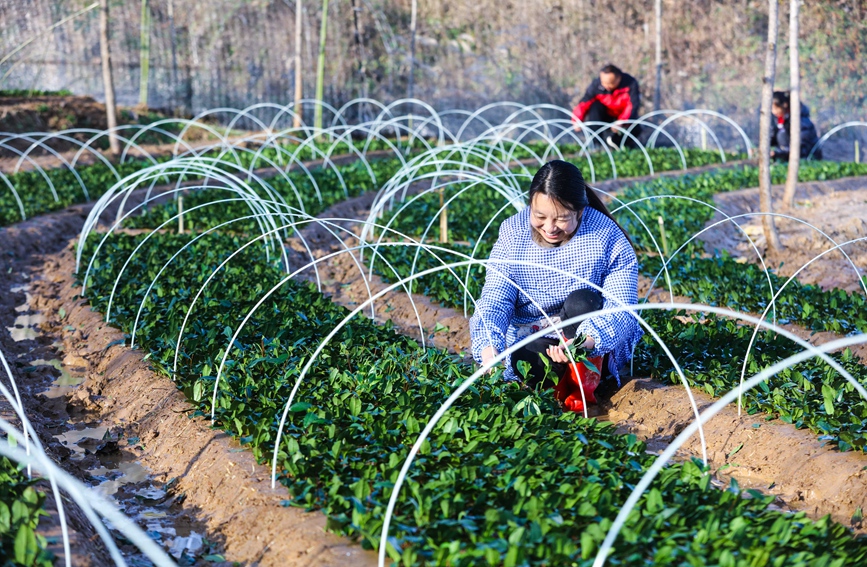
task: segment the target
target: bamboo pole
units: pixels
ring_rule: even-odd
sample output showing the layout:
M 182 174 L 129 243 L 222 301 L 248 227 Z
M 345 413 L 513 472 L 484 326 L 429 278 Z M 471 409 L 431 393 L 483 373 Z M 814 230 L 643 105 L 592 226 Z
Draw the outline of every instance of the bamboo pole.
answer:
M 414 94 L 414 73 L 415 51 L 417 20 L 417 0 L 412 0 L 411 7 L 410 38 L 409 70 L 408 79 L 408 83 L 407 98 L 412 99 Z
M 314 119 L 314 128 L 318 130 L 322 128 L 323 114 L 322 104 L 324 92 L 324 78 L 325 56 L 327 25 L 327 17 L 329 0 L 323 0 L 322 9 L 322 16 L 320 34 L 320 43 L 317 70 L 317 77 L 315 98 L 318 103 L 315 108 Z
M 141 0 L 140 46 L 140 82 L 139 105 L 145 110 L 148 105 L 148 88 L 149 70 L 150 48 L 150 12 L 148 6 L 148 0 Z
M 169 21 L 170 31 L 171 56 L 172 74 L 172 104 L 176 106 L 175 99 L 178 87 L 178 77 L 177 54 L 176 44 L 177 40 L 174 19 L 173 6 L 174 0 L 168 0 L 167 9 L 167 13 Z
M 449 241 L 448 234 L 448 211 L 444 201 L 444 189 L 439 189 L 440 211 L 439 226 L 440 224 L 440 237 L 439 242 L 446 245 Z
M 178 234 L 184 234 L 184 225 L 183 202 L 183 195 L 179 194 L 177 199 L 178 213 Z
M 356 4 L 356 0 L 351 0 L 351 4 L 353 15 L 354 37 L 357 60 L 357 69 L 359 84 L 359 95 L 364 98 L 368 98 L 369 88 L 367 78 L 366 56 L 365 49 L 360 30 L 359 21 L 359 14 L 362 8 Z M 364 121 L 367 114 L 368 105 L 366 103 L 360 107 L 360 111 L 359 122 Z
M 667 241 L 667 237 L 664 222 L 663 216 L 658 216 L 658 223 L 660 231 L 663 250 L 664 258 L 664 262 L 668 261 L 669 250 Z M 672 289 L 669 272 L 666 268 L 665 273 L 666 284 L 667 284 L 669 290 Z
M 301 127 L 303 110 L 301 101 L 303 97 L 303 87 L 302 83 L 303 79 L 302 68 L 302 30 L 303 8 L 302 0 L 296 0 L 295 27 L 295 78 L 294 99 L 295 103 L 293 107 L 295 114 L 293 120 L 293 128 L 297 129 Z
M 656 25 L 655 34 L 655 68 L 656 72 L 653 105 L 653 110 L 659 110 L 661 107 L 661 91 L 662 69 L 662 7 L 661 0 L 655 0 L 655 21 Z
M 100 11 L 99 24 L 101 61 L 105 99 L 107 126 L 110 132 L 109 137 L 110 151 L 112 155 L 116 157 L 120 155 L 120 142 L 113 133 L 113 129 L 117 127 L 117 121 L 115 97 L 111 64 L 109 37 L 109 11 L 108 0 L 100 0 Z

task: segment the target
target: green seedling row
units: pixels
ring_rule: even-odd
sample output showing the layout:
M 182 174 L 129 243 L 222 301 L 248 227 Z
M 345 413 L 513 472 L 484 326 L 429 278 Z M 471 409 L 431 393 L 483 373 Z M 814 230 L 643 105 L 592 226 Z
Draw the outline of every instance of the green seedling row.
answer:
M 390 534 L 388 554 L 396 565 L 588 565 L 630 491 L 655 459 L 634 436 L 615 433 L 612 425 L 562 412 L 550 402 L 550 392 L 526 391 L 496 375 L 480 379 L 445 417 L 422 448 L 402 490 Z M 421 350 L 413 340 L 359 317 L 346 324 L 315 359 L 292 407 L 278 455 L 279 478 L 289 491 L 288 505 L 323 510 L 331 530 L 359 539 L 366 548 L 377 545 L 385 507 L 408 450 L 433 412 L 474 369 L 455 356 L 433 349 Z M 734 484 L 726 490 L 715 489 L 699 463 L 688 461 L 667 466 L 631 514 L 608 565 L 853 565 L 867 557 L 867 551 L 847 529 L 825 518 L 817 521 L 769 509 L 773 498 L 753 491 L 745 495 Z M 163 274 L 149 300 L 136 337 L 155 369 L 172 377 L 201 414 L 208 414 L 217 368 L 233 331 L 257 300 L 282 277 L 277 268 L 265 262 L 263 250 L 251 247 L 228 265 L 191 314 L 191 325 L 181 348 L 178 373 L 170 372 L 178 330 L 191 298 L 213 268 L 244 241 L 225 235 L 211 235 L 196 243 Z M 302 369 L 319 343 L 349 313 L 305 283 L 288 283 L 263 304 L 233 344 L 220 382 L 216 410 L 217 425 L 246 445 L 264 462 L 273 455 L 278 415 Z M 133 259 L 117 295 L 111 321 L 129 333 L 144 290 L 167 258 L 192 237 L 160 233 L 146 251 Z M 104 311 L 115 276 L 143 235 L 112 235 L 89 284 L 88 298 L 95 309 Z

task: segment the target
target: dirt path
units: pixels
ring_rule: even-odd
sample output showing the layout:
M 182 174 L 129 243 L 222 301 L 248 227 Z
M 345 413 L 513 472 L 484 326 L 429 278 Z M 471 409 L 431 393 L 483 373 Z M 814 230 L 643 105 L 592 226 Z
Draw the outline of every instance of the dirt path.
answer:
M 807 429 L 800 430 L 779 421 L 766 421 L 764 414 L 738 416 L 735 405 L 730 405 L 717 414 L 704 428 L 711 468 L 720 478 L 736 478 L 741 488 L 754 488 L 777 496 L 785 508 L 805 511 L 812 519 L 830 514 L 835 521 L 852 527 L 851 519 L 857 508 L 865 509 L 867 505 L 867 455 L 856 452 L 840 453 Z M 661 451 L 694 419 L 693 411 L 683 388 L 663 385 L 648 379 L 633 379 L 612 397 L 607 416 L 623 431 L 633 432 L 647 441 L 650 450 Z M 700 440 L 697 434 L 691 437 L 684 447 L 691 456 L 701 456 Z M 715 401 L 702 393 L 692 390 L 700 412 Z M 860 524 L 853 526 L 862 532 Z
M 222 546 L 227 560 L 264 565 L 317 565 L 374 564 L 374 557 L 346 539 L 325 532 L 325 517 L 318 513 L 307 514 L 298 509 L 283 506 L 288 494 L 281 486 L 271 490 L 269 468 L 257 464 L 251 454 L 221 432 L 210 428 L 208 420 L 188 417 L 192 409 L 182 394 L 168 378 L 155 374 L 143 359 L 143 353 L 117 346 L 106 349 L 105 345 L 121 343 L 125 335 L 110 326 L 77 295 L 79 289 L 72 286 L 73 250 L 69 248 L 45 259 L 41 279 L 33 284 L 37 309 L 46 315 L 45 329 L 62 339 L 65 364 L 86 368 L 86 380 L 72 395 L 71 402 L 109 426 L 122 429 L 124 439 L 137 438 L 135 458 L 163 484 L 176 477 L 174 492 L 185 495 L 182 514 L 195 517 Z M 62 309 L 67 313 L 63 320 L 50 316 Z
M 17 171 L 28 171 L 39 167 L 46 170 L 58 168 L 67 168 L 81 148 L 76 146 L 62 151 L 57 151 L 60 157 L 45 151 L 34 151 L 28 154 L 28 158 L 23 159 L 17 154 L 0 158 L 0 173 L 11 174 Z M 176 143 L 166 144 L 139 144 L 140 149 L 130 148 L 127 154 L 127 159 L 168 156 L 174 154 Z M 218 142 L 213 139 L 198 140 L 188 139 L 185 144 L 178 145 L 178 152 L 187 152 L 189 148 L 196 149 L 206 148 Z M 81 151 L 76 163 L 76 167 L 102 162 L 91 150 Z M 251 137 L 265 135 L 260 132 L 249 132 L 242 135 L 231 136 L 226 139 L 227 143 L 238 143 Z M 112 156 L 108 150 L 95 150 L 107 160 L 112 160 Z M 22 152 L 28 150 L 32 141 L 19 148 Z M 131 136 L 131 132 L 121 132 L 127 137 Z M 67 142 L 67 146 L 72 144 Z
M 838 243 L 867 237 L 867 176 L 822 182 L 802 183 L 798 185 L 794 208 L 790 209 L 781 206 L 783 186 L 773 186 L 773 196 L 779 212 L 806 221 L 819 228 Z M 781 251 L 768 250 L 762 229 L 760 217 L 746 217 L 737 221 L 756 244 L 769 266 L 781 266 L 776 270 L 779 275 L 788 277 L 819 254 L 833 247 L 827 238 L 808 226 L 795 220 L 779 219 L 776 223 L 785 249 Z M 815 284 L 825 289 L 840 288 L 850 292 L 863 290 L 857 279 L 867 274 L 867 241 L 846 245 L 845 250 L 861 273 L 856 275 L 840 251 L 830 252 L 799 273 L 797 277 L 801 282 Z M 743 233 L 728 222 L 706 233 L 703 238 L 707 250 L 726 250 L 734 256 L 750 262 L 756 262 L 756 256 Z M 758 189 L 753 188 L 716 195 L 714 201 L 730 217 L 759 210 Z M 711 223 L 721 220 L 723 215 L 717 214 Z

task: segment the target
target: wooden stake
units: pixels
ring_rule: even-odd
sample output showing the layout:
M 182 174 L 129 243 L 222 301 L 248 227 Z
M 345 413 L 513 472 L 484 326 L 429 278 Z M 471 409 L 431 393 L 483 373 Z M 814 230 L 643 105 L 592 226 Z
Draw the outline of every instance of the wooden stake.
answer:
M 113 130 L 117 125 L 117 117 L 115 96 L 111 63 L 109 37 L 109 5 L 108 0 L 100 0 L 101 7 L 99 20 L 101 61 L 105 96 L 105 104 L 107 119 L 107 128 L 112 132 L 109 136 L 110 152 L 115 157 L 120 156 L 120 141 L 114 134 Z
M 779 0 L 769 0 L 768 25 L 768 31 L 765 58 L 765 65 L 762 83 L 759 146 L 758 150 L 759 166 L 759 192 L 760 210 L 763 214 L 762 218 L 763 230 L 768 248 L 772 250 L 782 250 L 783 246 L 774 222 L 772 203 L 771 182 L 770 143 L 772 121 L 773 117 L 771 112 L 773 88 L 775 76 L 776 53 L 778 30 L 778 16 Z M 793 152 L 797 153 L 799 149 L 795 147 Z
M 440 218 L 440 243 L 447 244 L 449 240 L 448 237 L 448 222 L 447 207 L 445 207 L 444 193 L 444 189 L 439 189 L 440 207 L 441 207 Z
M 783 199 L 784 206 L 794 208 L 800 164 L 801 132 L 800 72 L 798 43 L 799 29 L 799 6 L 802 0 L 790 0 L 789 44 L 790 66 L 790 103 L 789 124 L 790 137 L 789 144 L 790 150 L 789 154 L 787 176 Z
M 855 163 L 860 163 L 860 146 L 859 141 L 857 138 L 854 143 L 855 145 L 855 152 L 854 159 Z
M 667 259 L 669 253 L 668 248 L 665 228 L 664 224 L 664 220 L 662 216 L 658 216 L 658 222 L 660 230 L 663 249 L 663 252 Z
M 183 204 L 183 196 L 179 195 L 177 200 L 178 206 L 178 214 L 179 212 L 178 221 L 178 233 L 183 235 L 184 231 L 184 227 Z
M 664 261 L 668 260 L 669 251 L 668 248 L 666 232 L 664 222 L 663 216 L 658 216 L 658 222 L 660 230 L 663 250 L 664 256 Z M 668 288 L 671 289 L 670 277 L 667 268 L 665 271 L 665 277 Z M 704 132 L 704 128 L 702 131 Z

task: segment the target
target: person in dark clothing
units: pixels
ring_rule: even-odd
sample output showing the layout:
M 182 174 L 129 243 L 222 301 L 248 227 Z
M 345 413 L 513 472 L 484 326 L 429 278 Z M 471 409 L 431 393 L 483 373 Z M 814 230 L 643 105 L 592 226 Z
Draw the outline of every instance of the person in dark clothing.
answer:
M 616 121 L 637 119 L 639 115 L 640 99 L 640 88 L 636 79 L 630 75 L 623 72 L 616 66 L 609 64 L 600 69 L 599 77 L 594 79 L 573 111 L 572 121 L 576 124 L 576 129 L 580 129 L 579 123 L 590 122 L 612 123 Z M 623 131 L 616 126 L 605 130 L 601 135 L 609 145 L 619 149 L 623 136 Z M 631 134 L 638 138 L 641 128 L 639 124 L 630 129 Z M 597 124 L 587 125 L 597 132 L 605 126 Z M 635 147 L 634 141 L 627 136 L 626 146 Z
M 778 161 L 788 161 L 790 152 L 790 94 L 786 91 L 774 91 L 773 96 L 772 113 L 774 118 L 772 119 L 771 156 Z M 810 119 L 810 113 L 807 106 L 801 103 L 801 125 L 800 158 L 807 158 L 811 151 L 818 141 L 817 129 Z M 813 159 L 822 159 L 821 147 L 812 154 Z

